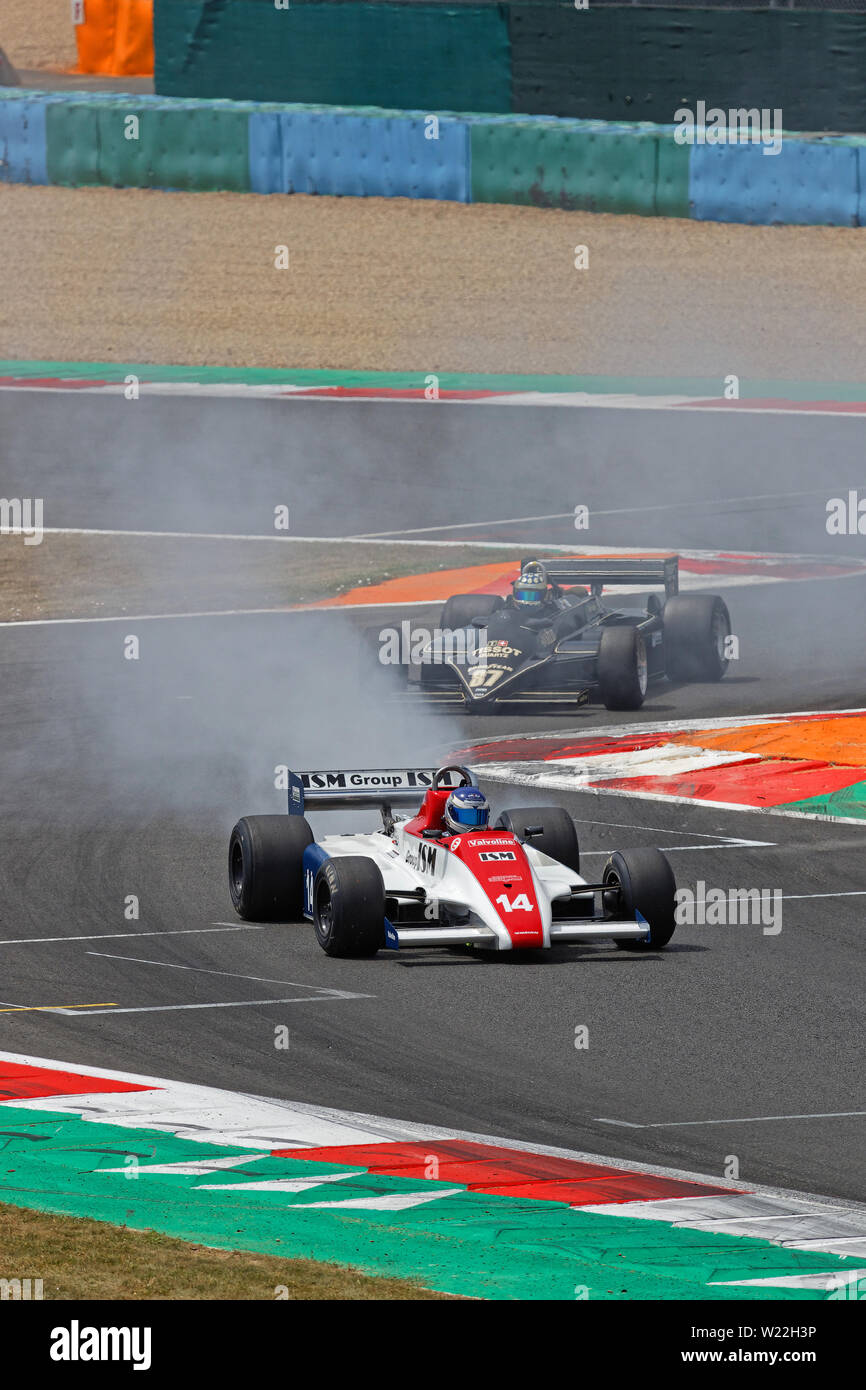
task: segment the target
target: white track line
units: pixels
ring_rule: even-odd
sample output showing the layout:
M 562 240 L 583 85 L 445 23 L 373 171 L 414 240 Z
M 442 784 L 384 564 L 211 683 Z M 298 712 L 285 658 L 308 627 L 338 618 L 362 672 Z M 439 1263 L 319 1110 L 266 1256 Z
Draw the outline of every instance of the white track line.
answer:
M 130 1014 L 245 1007 L 265 1007 L 273 1005 L 304 1003 L 341 1002 L 348 1000 L 367 999 L 376 997 L 374 995 L 347 992 L 339 995 L 325 995 L 270 999 L 165 1005 L 155 1006 L 120 1007 L 108 1009 L 88 1009 L 86 1016 L 105 1014 Z M 63 1010 L 48 1009 L 44 1012 L 63 1012 Z
M 753 1117 L 741 1117 L 722 1119 L 709 1119 L 697 1121 L 637 1123 L 602 1117 L 594 1117 L 596 1122 L 637 1129 L 673 1128 L 772 1122 L 855 1117 L 866 1116 L 866 1111 L 851 1111 L 849 1112 L 820 1112 L 811 1114 L 769 1115 Z
M 827 1292 L 853 1285 L 866 1275 L 866 1269 L 855 1269 L 842 1273 L 836 1271 L 824 1273 L 816 1273 L 732 1281 L 710 1281 L 709 1287 L 771 1287 L 801 1289 L 816 1289 Z
M 326 996 L 337 998 L 355 998 L 359 996 L 350 992 L 311 985 L 301 982 L 280 980 L 267 977 L 258 977 L 237 973 L 162 961 L 157 961 L 92 951 L 87 951 L 87 955 L 114 960 L 121 960 L 153 966 L 204 973 L 263 983 L 274 983 L 287 986 L 304 988 Z
M 0 628 L 17 628 L 108 623 L 180 620 L 298 614 L 347 617 L 360 611 L 427 608 L 443 605 L 443 598 L 410 600 L 395 598 L 382 601 L 340 604 L 329 603 L 236 609 L 206 610 L 60 618 L 0 620 Z M 762 584 L 816 582 L 816 577 L 809 575 L 784 580 L 775 577 L 756 574 L 736 576 L 715 575 L 716 588 L 747 588 Z M 839 581 L 866 578 L 866 565 L 864 569 L 831 576 L 817 576 L 823 580 Z M 628 586 L 621 593 L 644 593 L 646 586 Z M 534 550 L 567 549 L 563 547 L 535 546 Z M 686 590 L 701 588 L 703 584 L 687 585 Z M 526 542 L 520 548 L 527 549 Z
M 767 500 L 778 501 L 798 497 L 826 496 L 826 489 L 710 499 L 603 510 L 589 507 L 589 516 L 605 516 L 696 508 L 716 507 Z M 568 512 L 451 524 L 372 533 L 363 533 L 350 539 L 359 539 L 400 537 L 409 535 L 510 525 L 573 518 L 574 509 Z
M 853 890 L 849 891 L 845 891 L 818 893 L 802 894 L 783 894 L 783 900 L 799 900 L 819 898 L 829 898 L 853 896 L 866 896 L 866 890 Z
M 282 605 L 281 607 L 232 610 L 212 610 L 181 612 L 124 614 L 109 616 L 95 616 L 68 618 L 55 618 L 31 620 L 8 620 L 0 621 L 0 628 L 14 628 L 115 623 L 121 622 L 127 624 L 148 621 L 164 621 L 178 619 L 198 619 L 275 614 L 284 614 L 295 611 L 302 612 L 340 612 L 344 609 L 293 609 Z
M 475 541 L 432 541 L 399 539 L 400 533 L 393 533 L 394 539 L 380 540 L 373 536 L 333 536 L 275 535 L 264 533 L 208 533 L 181 531 L 62 527 L 42 527 L 43 535 L 76 535 L 81 536 L 218 541 L 223 542 L 269 542 L 281 544 L 308 544 L 378 546 L 384 544 L 400 544 L 412 547 L 507 549 L 515 549 L 535 543 L 520 541 Z M 553 551 L 571 551 L 580 546 L 575 542 L 556 544 L 546 544 L 538 548 Z M 1 535 L 32 535 L 32 530 L 15 527 L 0 528 Z M 484 524 L 507 524 L 493 522 Z M 618 548 L 611 548 L 614 554 Z M 432 529 L 451 529 L 446 527 Z
M 576 824 L 586 824 L 594 827 L 615 828 L 624 828 L 641 831 L 641 833 L 674 835 L 680 833 L 680 828 L 662 827 L 631 823 L 614 822 L 588 817 L 572 817 Z M 761 848 L 766 847 L 777 847 L 777 842 L 748 839 L 704 832 L 692 831 L 703 839 L 722 842 L 706 848 L 747 847 Z
M 797 562 L 821 563 L 833 566 L 850 564 L 866 570 L 866 560 L 860 556 L 774 552 L 726 551 L 653 546 L 641 551 L 636 546 L 590 545 L 577 539 L 560 543 L 539 543 L 534 540 L 483 540 L 471 538 L 463 540 L 411 540 L 411 536 L 441 531 L 492 527 L 571 517 L 572 512 L 547 516 L 501 519 L 408 529 L 403 531 L 317 536 L 262 533 L 220 533 L 117 528 L 41 527 L 43 535 L 67 535 L 244 542 L 274 542 L 280 544 L 303 544 L 375 546 L 385 544 L 412 547 L 500 549 L 532 548 L 545 551 L 571 553 L 576 551 L 588 558 L 595 556 L 678 555 L 684 560 L 753 560 L 764 566 Z M 726 501 L 774 500 L 788 496 L 824 496 L 824 490 L 812 492 L 766 495 L 762 497 L 721 499 L 707 503 L 669 504 L 673 506 L 721 505 Z M 597 511 L 593 515 L 618 515 L 622 511 L 666 510 L 666 505 L 653 508 L 637 508 Z M 0 535 L 31 535 L 33 531 L 18 527 L 1 527 Z
M 719 851 L 750 848 L 754 842 L 745 841 L 741 843 L 736 843 L 716 845 L 699 844 L 675 846 L 659 846 L 665 854 L 673 852 Z M 599 857 L 612 854 L 614 849 L 591 851 L 586 851 L 581 847 L 580 854 L 581 859 L 591 857 Z M 823 895 L 807 895 L 808 896 L 838 896 L 833 894 Z
M 409 603 L 403 600 L 357 604 L 317 606 L 303 605 L 293 606 L 289 605 L 235 610 L 208 610 L 158 613 L 123 614 L 118 615 L 0 621 L 0 628 L 12 628 L 115 623 L 131 624 L 136 622 L 177 620 L 297 614 L 334 616 L 339 615 L 346 616 L 359 611 L 427 606 L 441 606 L 442 599 L 414 600 Z
M 220 931 L 259 931 L 263 929 L 259 924 L 216 924 L 215 926 L 203 928 L 160 931 L 129 932 L 75 936 L 63 936 L 44 938 L 25 938 L 0 940 L 0 947 L 21 944 L 29 945 L 38 944 L 71 943 L 96 940 L 119 939 L 136 939 L 140 937 L 157 937 L 187 934 L 202 934 Z

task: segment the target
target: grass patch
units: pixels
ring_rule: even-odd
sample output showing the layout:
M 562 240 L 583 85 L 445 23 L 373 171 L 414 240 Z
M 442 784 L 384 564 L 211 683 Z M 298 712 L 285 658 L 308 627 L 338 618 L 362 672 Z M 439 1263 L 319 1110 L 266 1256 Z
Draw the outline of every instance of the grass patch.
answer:
M 449 548 L 393 542 L 359 545 L 336 542 L 298 542 L 263 539 L 232 541 L 204 538 L 85 536 L 47 534 L 40 545 L 25 545 L 22 536 L 0 535 L 0 621 L 99 617 L 280 607 L 314 601 L 391 578 L 508 560 L 520 561 L 520 546 L 490 549 L 469 545 Z
M 450 1296 L 431 1292 L 410 1281 L 363 1274 L 332 1264 L 213 1249 L 151 1231 L 143 1232 L 83 1218 L 48 1214 L 0 1203 L 0 1278 L 42 1279 L 44 1300 L 276 1300 L 278 1288 L 291 1300 L 443 1300 Z

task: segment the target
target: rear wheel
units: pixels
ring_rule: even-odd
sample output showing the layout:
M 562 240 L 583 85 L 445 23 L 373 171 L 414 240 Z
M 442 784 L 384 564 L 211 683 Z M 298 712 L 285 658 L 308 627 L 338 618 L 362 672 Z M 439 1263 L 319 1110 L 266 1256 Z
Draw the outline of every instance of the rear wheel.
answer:
M 381 872 L 373 860 L 362 856 L 346 856 L 327 860 L 321 865 L 316 876 L 313 899 L 315 933 L 320 946 L 328 955 L 336 957 L 362 957 L 374 955 L 385 943 L 385 894 Z
M 730 661 L 726 654 L 726 643 L 731 631 L 730 616 L 726 605 L 720 597 L 712 595 L 687 594 L 673 596 L 667 603 L 664 610 L 664 639 L 666 672 L 671 679 L 679 681 L 718 681 L 723 677 Z
M 304 850 L 315 838 L 305 818 L 287 815 L 246 816 L 238 822 L 232 831 L 229 848 L 229 885 L 234 909 L 243 920 L 264 921 L 299 921 L 302 915 L 302 860 Z
M 661 949 L 669 942 L 675 931 L 676 887 L 674 874 L 664 854 L 655 848 L 613 852 L 604 870 L 602 881 L 609 889 L 603 894 L 605 909 L 619 919 L 634 919 L 638 911 L 649 925 L 650 935 L 647 941 L 620 941 L 616 943 L 621 948 L 641 951 Z
M 644 702 L 648 683 L 648 669 L 645 642 L 637 627 L 624 625 L 603 628 L 598 656 L 598 678 L 599 692 L 606 708 L 614 710 L 640 708 Z
M 580 869 L 579 846 L 575 825 L 570 815 L 560 807 L 535 807 L 514 809 L 502 813 L 496 823 L 496 827 L 511 831 L 522 841 L 527 827 L 542 825 L 543 834 L 530 840 L 529 845 L 577 873 Z

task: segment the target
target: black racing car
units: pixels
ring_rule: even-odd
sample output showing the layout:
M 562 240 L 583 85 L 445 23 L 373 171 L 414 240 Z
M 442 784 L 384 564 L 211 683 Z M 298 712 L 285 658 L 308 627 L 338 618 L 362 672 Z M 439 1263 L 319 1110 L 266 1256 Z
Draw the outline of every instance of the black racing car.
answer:
M 727 670 L 730 619 L 726 603 L 717 595 L 679 594 L 678 555 L 657 558 L 524 560 L 509 598 L 483 594 L 452 595 L 442 608 L 439 626 L 428 643 L 407 666 L 411 688 L 436 701 L 460 701 L 468 711 L 488 713 L 511 703 L 585 702 L 596 696 L 610 709 L 637 709 L 644 703 L 649 681 L 666 676 L 676 681 L 719 681 Z M 601 598 L 603 587 L 663 584 L 666 596 L 650 594 L 636 607 L 613 607 Z

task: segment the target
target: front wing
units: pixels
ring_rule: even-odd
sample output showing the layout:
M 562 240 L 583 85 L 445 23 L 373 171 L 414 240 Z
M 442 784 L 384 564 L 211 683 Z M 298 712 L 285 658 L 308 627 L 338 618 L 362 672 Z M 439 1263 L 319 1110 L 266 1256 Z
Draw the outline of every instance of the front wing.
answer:
M 386 946 L 390 949 L 424 947 L 473 946 L 495 950 L 504 948 L 493 929 L 483 926 L 444 927 L 440 926 L 395 926 L 386 920 Z M 589 942 L 629 940 L 646 940 L 649 934 L 649 927 L 645 920 L 579 919 L 571 920 L 559 918 L 553 922 L 550 929 L 550 945 L 571 944 L 582 941 Z

